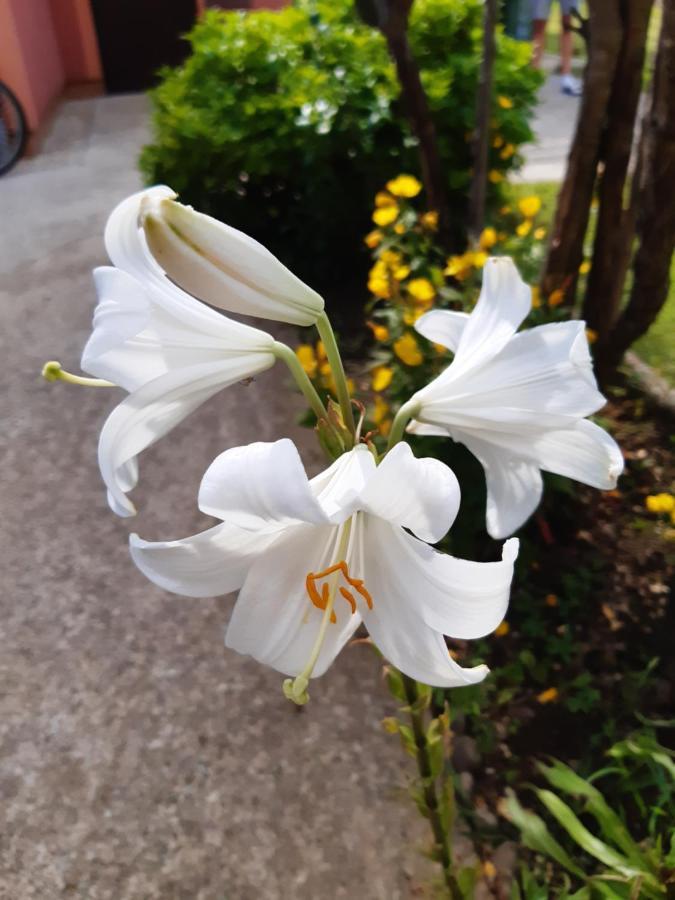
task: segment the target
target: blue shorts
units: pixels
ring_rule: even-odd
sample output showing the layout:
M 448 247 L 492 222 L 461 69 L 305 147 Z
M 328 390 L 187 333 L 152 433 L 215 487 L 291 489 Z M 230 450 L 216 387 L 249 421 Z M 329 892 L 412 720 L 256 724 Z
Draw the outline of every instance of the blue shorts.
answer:
M 532 0 L 532 20 L 543 21 L 548 20 L 551 7 L 551 0 Z M 561 15 L 565 16 L 569 16 L 575 4 L 574 0 L 560 0 Z

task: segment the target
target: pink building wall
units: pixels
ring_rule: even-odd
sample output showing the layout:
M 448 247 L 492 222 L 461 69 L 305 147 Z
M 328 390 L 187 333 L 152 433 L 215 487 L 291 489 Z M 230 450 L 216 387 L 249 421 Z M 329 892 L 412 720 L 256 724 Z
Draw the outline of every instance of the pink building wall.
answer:
M 17 95 L 25 111 L 29 129 L 36 130 L 67 82 L 96 81 L 101 79 L 101 66 L 89 0 L 0 0 L 0 77 Z

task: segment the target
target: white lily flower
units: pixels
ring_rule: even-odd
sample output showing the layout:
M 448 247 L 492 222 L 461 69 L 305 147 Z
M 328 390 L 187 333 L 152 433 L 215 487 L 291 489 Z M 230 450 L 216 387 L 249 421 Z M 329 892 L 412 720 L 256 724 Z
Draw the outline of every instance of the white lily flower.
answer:
M 277 345 L 271 335 L 228 318 L 185 293 L 166 277 L 149 252 L 136 220 L 140 194 L 123 201 L 111 214 L 105 232 L 106 249 L 116 268 L 102 266 L 93 272 L 98 295 L 91 336 L 84 349 L 81 364 L 83 370 L 125 388 L 130 395 L 112 411 L 102 430 L 99 442 L 99 463 L 111 508 L 121 516 L 134 515 L 135 508 L 126 495 L 138 481 L 137 455 L 156 441 L 218 390 L 273 366 Z
M 290 271 L 265 247 L 247 235 L 213 218 L 175 201 L 176 194 L 168 187 L 155 187 L 140 194 L 140 218 L 151 252 L 172 280 L 194 296 L 227 311 L 305 326 L 314 325 L 324 309 L 324 300 Z
M 149 543 L 132 534 L 130 541 L 132 558 L 144 574 L 163 589 L 188 596 L 205 597 L 240 591 L 225 638 L 227 646 L 297 679 L 291 697 L 300 703 L 309 678 L 322 675 L 363 620 L 378 648 L 398 669 L 429 685 L 450 687 L 480 682 L 488 672 L 485 665 L 463 670 L 450 656 L 443 635 L 471 639 L 492 632 L 505 615 L 518 544 L 515 538 L 505 543 L 501 562 L 477 563 L 442 554 L 424 542 L 437 542 L 451 526 L 459 505 L 459 488 L 452 470 L 435 459 L 415 459 L 407 443 L 398 444 L 377 467 L 370 451 L 360 444 L 310 481 L 293 442 L 283 439 L 273 443 L 257 443 L 225 451 L 210 465 L 200 487 L 199 504 L 203 512 L 221 518 L 224 523 L 180 541 Z
M 515 334 L 531 307 L 531 290 L 521 279 L 511 259 L 491 257 L 485 265 L 481 295 L 472 314 L 437 310 L 424 314 L 414 326 L 425 337 L 454 351 L 452 364 L 406 404 L 415 418 L 407 430 L 415 434 L 448 436 L 466 445 L 484 467 L 487 484 L 487 530 L 494 538 L 502 538 L 516 531 L 540 503 L 542 488 L 541 470 L 559 474 L 601 489 L 613 489 L 624 466 L 620 448 L 606 432 L 585 418 L 606 404 L 594 377 L 584 322 L 574 321 L 544 325 Z

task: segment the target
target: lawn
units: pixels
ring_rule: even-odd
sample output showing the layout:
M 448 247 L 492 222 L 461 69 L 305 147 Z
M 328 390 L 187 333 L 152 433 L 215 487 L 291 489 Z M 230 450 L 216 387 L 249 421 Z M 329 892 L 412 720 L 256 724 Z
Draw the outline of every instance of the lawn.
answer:
M 636 342 L 633 348 L 642 359 L 660 372 L 671 384 L 675 385 L 675 354 L 673 350 L 673 337 L 675 333 L 675 259 L 671 268 L 671 282 L 669 296 L 659 315 L 646 335 Z M 559 184 L 554 181 L 530 184 L 514 184 L 510 188 L 514 200 L 530 194 L 537 194 L 542 200 L 541 220 L 548 223 L 552 220 L 555 210 L 555 204 Z M 590 245 L 590 235 L 587 235 L 587 245 Z M 592 222 L 588 231 L 594 227 Z

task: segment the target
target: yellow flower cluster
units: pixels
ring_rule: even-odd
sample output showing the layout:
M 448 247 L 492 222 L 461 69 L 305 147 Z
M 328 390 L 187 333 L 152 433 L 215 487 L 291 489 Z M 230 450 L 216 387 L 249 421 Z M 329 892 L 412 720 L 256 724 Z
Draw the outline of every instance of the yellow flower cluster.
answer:
M 645 505 L 648 511 L 657 514 L 665 514 L 669 515 L 671 521 L 675 526 L 675 496 L 668 493 L 658 493 L 660 494 L 646 496 Z
M 485 264 L 488 258 L 488 254 L 482 249 L 476 251 L 472 250 L 467 250 L 464 254 L 452 256 L 448 259 L 444 274 L 455 278 L 460 281 L 465 279 L 472 274 L 474 269 L 481 269 Z
M 394 352 L 399 359 L 406 365 L 413 367 L 423 364 L 424 358 L 416 338 L 412 332 L 405 332 L 402 336 L 395 341 L 392 346 Z
M 317 341 L 315 346 L 308 344 L 301 344 L 296 349 L 296 355 L 304 371 L 315 384 L 319 390 L 323 389 L 329 391 L 334 395 L 337 393 L 332 371 L 328 362 L 324 346 L 322 341 Z M 347 378 L 347 384 L 350 394 L 354 394 L 354 384 L 351 378 Z
M 391 250 L 384 250 L 376 261 L 370 271 L 368 285 L 370 292 L 380 299 L 389 299 L 392 295 L 392 290 L 395 283 L 402 281 L 410 275 L 410 268 L 404 264 L 403 257 L 399 252 Z
M 420 193 L 422 186 L 418 179 L 410 175 L 402 174 L 387 183 L 386 187 L 390 194 L 394 196 L 409 199 L 413 198 Z

